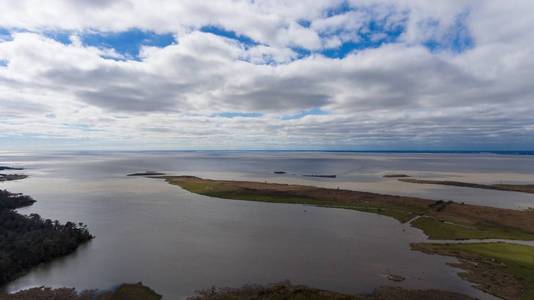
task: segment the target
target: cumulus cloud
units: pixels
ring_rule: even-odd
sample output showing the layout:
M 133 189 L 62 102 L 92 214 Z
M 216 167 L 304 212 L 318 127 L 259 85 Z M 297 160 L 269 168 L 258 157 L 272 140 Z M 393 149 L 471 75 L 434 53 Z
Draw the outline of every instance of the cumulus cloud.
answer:
M 1 1 L 0 30 L 0 113 L 0 141 L 7 144 L 14 136 L 51 138 L 122 147 L 140 142 L 151 147 L 230 148 L 425 148 L 533 147 L 534 79 L 534 21 L 531 17 L 534 7 L 530 1 L 518 1 L 512 6 L 499 1 L 411 1 L 375 0 L 353 1 L 218 1 L 213 3 L 193 1 L 37 1 Z M 132 28 L 174 35 L 177 42 L 163 46 L 139 44 L 139 57 L 133 59 L 107 44 L 87 45 L 82 38 L 89 32 L 126 32 Z M 202 31 L 207 26 L 223 29 L 233 35 Z M 66 33 L 68 40 L 56 39 L 50 32 Z M 235 112 L 236 118 L 223 118 L 221 112 Z M 343 55 L 329 55 L 332 49 L 342 51 Z M 304 113 L 314 109 L 326 112 L 321 114 Z

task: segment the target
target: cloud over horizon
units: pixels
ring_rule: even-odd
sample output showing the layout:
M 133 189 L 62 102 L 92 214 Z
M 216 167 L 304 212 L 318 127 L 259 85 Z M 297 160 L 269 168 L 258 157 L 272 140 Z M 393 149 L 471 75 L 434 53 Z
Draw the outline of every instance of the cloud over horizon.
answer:
M 194 149 L 439 149 L 534 149 L 534 31 L 534 3 L 522 0 L 509 4 L 497 0 L 447 1 L 370 0 L 354 1 L 223 1 L 200 3 L 196 1 L 150 1 L 118 0 L 113 1 L 22 0 L 0 2 L 0 66 L 0 142 L 6 148 L 55 147 L 59 148 Z

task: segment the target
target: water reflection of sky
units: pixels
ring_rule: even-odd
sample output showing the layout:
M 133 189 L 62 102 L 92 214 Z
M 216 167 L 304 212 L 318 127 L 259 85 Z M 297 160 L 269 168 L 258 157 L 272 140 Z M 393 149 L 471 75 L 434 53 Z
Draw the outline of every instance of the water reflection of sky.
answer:
M 350 211 L 303 206 L 223 200 L 194 195 L 156 179 L 125 177 L 127 173 L 151 170 L 221 179 L 236 179 L 309 184 L 460 201 L 505 207 L 527 206 L 534 204 L 534 195 L 497 191 L 404 183 L 381 177 L 388 173 L 406 173 L 423 177 L 446 178 L 476 182 L 517 182 L 534 179 L 533 158 L 523 156 L 415 154 L 282 153 L 234 152 L 88 153 L 0 155 L 0 164 L 26 167 L 30 178 L 20 181 L 0 183 L 0 187 L 31 195 L 39 201 L 31 207 L 20 209 L 22 213 L 38 213 L 48 218 L 86 222 L 97 238 L 74 254 L 39 268 L 11 284 L 10 289 L 41 285 L 87 288 L 106 288 L 118 283 L 142 281 L 172 299 L 188 295 L 194 290 L 211 286 L 238 286 L 249 282 L 266 283 L 287 279 L 316 287 L 354 293 L 369 292 L 380 285 L 399 285 L 404 287 L 449 289 L 488 299 L 458 277 L 455 270 L 445 264 L 453 259 L 427 255 L 409 250 L 409 243 L 425 239 L 421 232 L 387 217 Z M 392 283 L 385 278 L 386 272 L 401 275 L 408 279 L 401 283 Z M 301 174 L 338 174 L 336 179 L 302 177 Z M 288 171 L 286 175 L 273 175 L 276 170 Z
M 379 153 L 261 152 L 210 151 L 206 152 L 165 152 L 70 152 L 32 155 L 27 153 L 19 155 L 0 156 L 0 161 L 9 161 L 12 165 L 28 167 L 27 173 L 37 176 L 44 176 L 48 173 L 69 178 L 84 178 L 121 177 L 126 173 L 144 171 L 163 171 L 173 174 L 185 174 L 217 179 L 233 179 L 306 184 L 348 189 L 440 199 L 506 208 L 525 208 L 534 206 L 534 195 L 530 194 L 434 185 L 425 185 L 400 182 L 394 178 L 384 179 L 383 174 L 402 173 L 421 178 L 428 178 L 438 180 L 451 180 L 490 184 L 495 183 L 514 183 L 523 184 L 534 183 L 534 156 L 523 156 L 484 154 L 417 154 L 403 153 L 397 154 Z M 323 178 L 303 177 L 302 174 L 337 174 L 337 179 Z M 286 171 L 286 175 L 274 175 L 273 171 Z

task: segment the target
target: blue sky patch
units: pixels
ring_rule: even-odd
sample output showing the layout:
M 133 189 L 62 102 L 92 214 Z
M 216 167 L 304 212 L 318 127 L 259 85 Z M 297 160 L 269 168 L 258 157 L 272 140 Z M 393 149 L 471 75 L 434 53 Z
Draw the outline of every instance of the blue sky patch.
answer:
M 70 37 L 70 33 L 67 31 L 45 31 L 41 34 L 46 37 L 57 41 L 62 43 L 66 45 L 71 44 Z M 8 29 L 0 27 L 0 41 L 7 41 L 12 40 L 12 33 L 22 32 L 31 33 L 35 33 L 35 31 L 24 29 L 18 28 Z M 41 33 L 40 31 L 36 33 Z
M 358 33 L 359 39 L 358 41 L 351 41 L 343 43 L 340 47 L 331 49 L 326 49 L 322 51 L 322 54 L 331 58 L 343 58 L 347 55 L 356 50 L 361 50 L 369 48 L 377 48 L 385 44 L 396 42 L 405 29 L 404 25 L 399 24 L 399 25 L 391 29 L 385 29 L 383 25 L 375 21 L 371 21 L 369 24 L 369 31 L 364 33 Z
M 230 39 L 235 40 L 247 47 L 251 47 L 259 45 L 259 43 L 247 36 L 238 34 L 234 31 L 225 29 L 225 28 L 218 26 L 211 25 L 207 26 L 204 26 L 199 30 L 206 33 L 210 33 L 216 35 Z
M 467 24 L 470 12 L 466 11 L 456 16 L 454 22 L 446 29 L 444 34 L 436 34 L 431 38 L 423 42 L 423 45 L 432 52 L 451 51 L 452 53 L 459 54 L 474 47 L 475 43 Z M 426 26 L 429 30 L 439 32 L 441 23 L 437 20 L 430 20 L 423 23 L 419 26 Z
M 94 131 L 88 124 L 80 123 L 63 123 L 62 126 L 67 129 L 75 129 L 83 131 Z
M 0 42 L 3 41 L 7 41 L 12 39 L 11 32 L 7 29 L 0 27 Z
M 301 26 L 305 28 L 309 28 L 311 26 L 311 22 L 309 20 L 301 19 L 302 20 L 298 20 L 297 23 Z
M 311 55 L 312 53 L 313 52 L 309 50 L 304 48 L 297 48 L 295 47 L 290 49 L 295 52 L 297 55 L 297 59 L 301 59 Z
M 298 112 L 294 114 L 285 115 L 280 118 L 280 119 L 285 120 L 289 120 L 300 119 L 306 116 L 311 115 L 328 115 L 328 112 L 321 109 L 322 108 L 317 107 L 307 110 Z
M 340 5 L 331 8 L 326 10 L 324 14 L 326 18 L 327 17 L 330 17 L 343 14 L 353 10 L 353 9 L 349 3 L 345 0 L 343 0 Z
M 53 39 L 66 45 L 72 44 L 70 39 L 71 33 L 70 33 L 66 31 L 47 31 L 43 33 L 45 36 L 51 39 Z
M 218 113 L 214 115 L 214 116 L 226 118 L 243 117 L 250 118 L 256 118 L 261 117 L 264 115 L 262 113 L 254 112 L 221 112 L 223 113 Z
M 362 27 L 352 32 L 342 28 L 335 32 L 331 32 L 321 36 L 321 38 L 326 39 L 330 37 L 348 35 L 354 36 L 354 39 L 345 41 L 337 48 L 325 49 L 320 53 L 331 58 L 343 58 L 354 51 L 370 48 L 377 48 L 385 44 L 397 42 L 400 36 L 405 32 L 408 19 L 408 12 L 398 12 L 393 10 L 388 14 L 380 18 L 376 18 L 372 8 L 353 8 L 344 2 L 341 6 L 332 12 L 326 14 L 329 15 L 336 15 L 345 14 L 352 11 L 363 11 L 371 16 L 370 21 Z M 398 23 L 394 23 L 390 20 L 392 17 L 396 22 L 399 18 Z
M 118 53 L 129 59 L 139 60 L 139 53 L 141 46 L 146 46 L 165 47 L 174 43 L 175 43 L 174 35 L 170 33 L 158 34 L 154 32 L 137 29 L 131 29 L 131 30 L 120 32 L 95 32 L 85 33 L 80 36 L 83 44 L 87 46 L 91 46 L 101 48 L 109 48 L 113 49 Z

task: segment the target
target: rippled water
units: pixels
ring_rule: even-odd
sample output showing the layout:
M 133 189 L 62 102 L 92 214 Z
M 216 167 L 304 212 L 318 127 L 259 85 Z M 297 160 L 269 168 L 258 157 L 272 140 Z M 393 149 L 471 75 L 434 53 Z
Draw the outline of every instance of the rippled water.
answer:
M 288 279 L 295 283 L 350 293 L 366 293 L 381 285 L 401 286 L 411 288 L 442 288 L 490 299 L 459 278 L 456 270 L 445 264 L 455 259 L 412 252 L 408 243 L 425 239 L 421 232 L 387 217 L 346 210 L 282 204 L 260 203 L 210 198 L 192 194 L 157 179 L 125 177 L 126 173 L 150 170 L 215 178 L 300 183 L 451 200 L 501 207 L 517 208 L 534 207 L 534 195 L 474 189 L 410 184 L 382 178 L 383 174 L 400 172 L 423 177 L 442 178 L 488 183 L 497 182 L 534 182 L 534 157 L 469 154 L 382 154 L 263 152 L 184 152 L 108 153 L 86 152 L 45 154 L 17 153 L 0 153 L 0 164 L 26 167 L 30 178 L 20 181 L 0 183 L 0 188 L 32 195 L 38 202 L 31 207 L 20 209 L 21 214 L 38 213 L 47 218 L 85 222 L 97 238 L 71 255 L 40 267 L 7 286 L 8 290 L 44 285 L 57 287 L 68 286 L 79 288 L 107 288 L 125 282 L 143 282 L 164 295 L 165 299 L 178 299 L 192 294 L 194 290 L 215 286 L 240 286 L 247 283 L 269 283 Z M 303 177 L 299 174 L 338 174 L 336 179 Z M 387 280 L 388 273 L 406 277 L 405 282 L 395 283 Z M 273 175 L 276 170 L 288 171 L 286 175 Z

